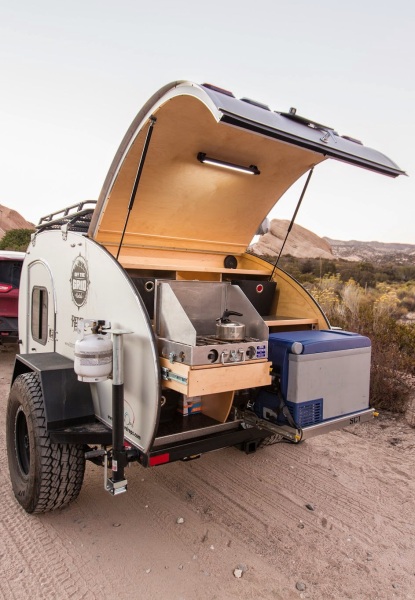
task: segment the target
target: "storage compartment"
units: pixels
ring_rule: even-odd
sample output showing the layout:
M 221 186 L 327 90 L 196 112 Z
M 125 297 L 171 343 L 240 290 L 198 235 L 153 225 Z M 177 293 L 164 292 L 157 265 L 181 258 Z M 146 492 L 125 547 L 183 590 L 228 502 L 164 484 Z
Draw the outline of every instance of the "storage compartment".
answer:
M 233 280 L 232 285 L 238 285 L 247 297 L 258 313 L 262 316 L 271 315 L 272 307 L 276 290 L 276 282 L 272 281 L 262 281 L 245 279 L 243 280 Z
M 155 277 L 132 277 L 132 280 L 144 303 L 148 313 L 150 320 L 154 318 L 155 287 Z
M 236 429 L 240 426 L 230 415 L 234 397 L 234 391 L 224 392 L 189 398 L 185 395 L 174 390 L 163 389 L 163 395 L 175 401 L 167 408 L 168 412 L 164 412 L 162 406 L 159 425 L 153 447 L 159 447 L 169 443 L 181 442 L 199 437 Z
M 172 421 L 179 409 L 180 403 L 183 395 L 174 390 L 164 388 L 162 391 L 161 403 L 160 418 L 159 422 L 164 423 Z
M 282 396 L 297 424 L 301 426 L 306 426 L 366 409 L 369 405 L 370 359 L 371 355 L 370 340 L 366 337 L 351 332 L 326 330 L 311 330 L 274 333 L 269 336 L 269 356 L 275 372 L 279 375 Z M 256 405 L 257 414 L 263 418 L 267 411 L 272 420 L 278 416 L 278 396 L 263 391 L 259 393 Z

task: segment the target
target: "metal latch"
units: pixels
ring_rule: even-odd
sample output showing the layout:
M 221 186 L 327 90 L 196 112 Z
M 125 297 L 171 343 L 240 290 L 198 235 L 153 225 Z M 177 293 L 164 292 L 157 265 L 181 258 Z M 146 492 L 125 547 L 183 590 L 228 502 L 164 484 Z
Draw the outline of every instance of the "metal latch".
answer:
M 187 378 L 172 372 L 169 368 L 165 367 L 161 367 L 161 369 L 162 379 L 166 381 L 175 381 L 181 384 L 187 385 L 188 381 L 188 379 Z
M 242 349 L 237 350 L 223 351 L 221 354 L 221 364 L 229 366 L 233 364 L 239 363 L 245 361 L 245 351 Z

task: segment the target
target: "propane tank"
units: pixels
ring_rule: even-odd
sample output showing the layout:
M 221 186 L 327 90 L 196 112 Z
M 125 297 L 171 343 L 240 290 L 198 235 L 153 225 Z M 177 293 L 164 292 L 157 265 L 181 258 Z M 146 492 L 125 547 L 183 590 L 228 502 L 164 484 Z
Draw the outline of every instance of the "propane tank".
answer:
M 75 348 L 74 369 L 79 381 L 88 382 L 97 382 L 106 380 L 111 375 L 113 350 L 111 338 L 102 332 L 102 325 L 105 321 L 88 320 L 80 319 L 78 325 L 78 332 L 80 336 L 75 343 Z M 90 325 L 92 333 L 85 335 L 85 326 Z

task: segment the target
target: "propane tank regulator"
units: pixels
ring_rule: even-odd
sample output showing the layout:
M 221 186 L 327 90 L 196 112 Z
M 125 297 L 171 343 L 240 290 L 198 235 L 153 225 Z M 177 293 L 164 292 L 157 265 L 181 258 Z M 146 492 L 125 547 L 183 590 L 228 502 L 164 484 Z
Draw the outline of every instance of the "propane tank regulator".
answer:
M 110 328 L 111 324 L 105 320 L 87 319 L 79 319 L 77 331 L 79 336 L 75 343 L 75 347 L 74 370 L 78 377 L 78 381 L 89 382 L 96 382 L 103 381 L 109 378 L 112 372 L 113 347 L 111 339 L 104 330 Z M 90 327 L 91 333 L 86 334 L 86 327 Z

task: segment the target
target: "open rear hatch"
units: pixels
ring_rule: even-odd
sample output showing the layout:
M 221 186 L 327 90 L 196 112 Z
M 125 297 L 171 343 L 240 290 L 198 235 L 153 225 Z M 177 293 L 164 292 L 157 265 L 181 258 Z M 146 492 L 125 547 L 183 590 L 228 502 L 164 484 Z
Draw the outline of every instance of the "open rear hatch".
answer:
M 229 92 L 210 86 L 184 82 L 175 82 L 163 88 L 150 99 L 134 120 L 122 142 L 107 176 L 92 219 L 89 235 L 105 246 L 126 266 L 140 262 L 144 265 L 180 264 L 184 253 L 193 253 L 196 268 L 211 253 L 241 255 L 252 239 L 259 225 L 286 190 L 306 172 L 329 157 L 394 177 L 404 173 L 390 159 L 352 139 L 340 136 L 333 129 L 298 116 L 294 112 L 280 113 L 246 99 L 237 99 Z M 243 171 L 231 170 L 226 166 L 241 166 Z

